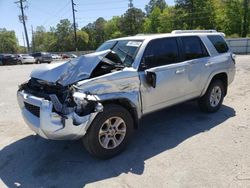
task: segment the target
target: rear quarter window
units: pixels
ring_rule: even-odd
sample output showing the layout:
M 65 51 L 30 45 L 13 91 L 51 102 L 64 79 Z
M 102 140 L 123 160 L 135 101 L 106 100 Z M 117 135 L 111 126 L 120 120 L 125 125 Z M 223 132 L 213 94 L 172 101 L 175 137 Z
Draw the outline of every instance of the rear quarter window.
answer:
M 208 38 L 211 42 L 219 54 L 220 53 L 224 53 L 228 52 L 229 49 L 227 44 L 223 38 L 222 36 L 216 35 L 214 36 L 208 36 Z

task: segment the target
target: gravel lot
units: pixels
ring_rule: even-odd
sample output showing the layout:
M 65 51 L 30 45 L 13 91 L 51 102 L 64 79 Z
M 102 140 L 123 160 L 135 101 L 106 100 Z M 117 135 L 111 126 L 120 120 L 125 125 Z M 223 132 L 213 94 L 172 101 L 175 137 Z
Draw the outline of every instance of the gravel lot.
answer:
M 237 56 L 237 71 L 235 81 L 229 88 L 228 95 L 225 99 L 224 105 L 220 111 L 214 114 L 207 114 L 200 112 L 195 102 L 188 102 L 145 117 L 140 129 L 136 132 L 135 137 L 125 152 L 111 160 L 103 161 L 92 158 L 83 148 L 80 141 L 49 141 L 36 136 L 26 125 L 21 116 L 16 99 L 17 85 L 28 79 L 30 71 L 40 65 L 7 66 L 0 67 L 0 84 L 1 88 L 0 99 L 0 187 L 54 187 L 112 187 L 228 187 L 250 187 L 250 83 L 250 56 Z

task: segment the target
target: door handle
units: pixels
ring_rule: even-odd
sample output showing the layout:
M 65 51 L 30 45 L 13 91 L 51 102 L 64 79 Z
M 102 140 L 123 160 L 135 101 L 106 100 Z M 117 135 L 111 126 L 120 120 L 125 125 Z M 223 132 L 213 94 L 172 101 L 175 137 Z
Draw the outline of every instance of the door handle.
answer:
M 180 68 L 182 69 L 177 69 L 175 73 L 177 74 L 181 74 L 185 72 L 185 68 Z
M 209 67 L 213 65 L 213 63 L 211 62 L 209 62 L 204 65 L 207 67 Z

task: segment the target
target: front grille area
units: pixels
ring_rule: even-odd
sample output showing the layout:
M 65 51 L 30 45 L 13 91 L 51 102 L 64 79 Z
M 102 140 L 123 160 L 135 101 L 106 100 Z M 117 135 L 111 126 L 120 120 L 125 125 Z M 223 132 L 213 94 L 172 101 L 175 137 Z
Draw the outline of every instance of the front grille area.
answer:
M 35 106 L 31 104 L 24 102 L 25 107 L 29 112 L 38 117 L 40 117 L 40 107 Z

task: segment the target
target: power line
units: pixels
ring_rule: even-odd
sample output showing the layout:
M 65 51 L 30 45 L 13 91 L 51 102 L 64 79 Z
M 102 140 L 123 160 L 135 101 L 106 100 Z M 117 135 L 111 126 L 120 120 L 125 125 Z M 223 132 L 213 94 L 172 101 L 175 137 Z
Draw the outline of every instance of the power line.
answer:
M 48 25 L 54 21 L 56 20 L 60 20 L 65 18 L 65 15 L 71 13 L 70 10 L 71 12 L 71 8 L 69 7 L 68 9 L 64 9 L 67 11 L 63 11 L 62 14 L 58 14 L 57 16 L 52 19 L 49 20 L 45 23 L 42 25 Z M 70 15 L 66 16 L 68 18 L 71 16 L 68 16 Z
M 71 0 L 72 7 L 73 19 L 74 32 L 74 36 L 75 48 L 76 52 L 77 50 L 77 41 L 76 30 L 75 15 L 76 10 L 75 7 L 76 3 L 75 5 L 74 0 Z
M 111 4 L 118 3 L 127 3 L 124 1 L 119 1 L 108 0 L 100 2 L 96 3 L 98 2 L 86 3 L 76 4 L 79 6 L 87 6 L 96 5 L 105 4 L 106 5 L 108 3 L 113 3 Z
M 21 11 L 21 16 L 19 16 L 19 19 L 21 23 L 23 23 L 24 30 L 25 34 L 26 41 L 28 50 L 28 52 L 30 52 L 30 48 L 28 35 L 26 25 L 27 16 L 25 16 L 24 11 L 25 8 L 27 8 L 27 6 L 23 6 L 23 2 L 26 2 L 26 0 L 20 0 L 16 2 L 13 2 L 20 5 L 19 9 L 20 7 Z
M 64 6 L 59 9 L 58 8 L 58 12 L 57 10 L 53 16 L 55 18 L 59 17 L 57 16 L 60 15 L 62 14 L 58 14 L 69 5 L 70 5 L 71 2 L 69 0 Z M 44 25 L 51 21 L 51 16 L 47 19 L 46 19 L 42 25 Z M 63 15 L 67 14 L 65 13 L 65 11 Z
M 81 11 L 86 12 L 97 11 L 101 11 L 114 10 L 118 10 L 125 9 L 128 7 L 118 7 L 114 8 L 109 8 L 104 9 L 102 8 L 98 9 L 94 9 L 82 10 L 78 10 Z

